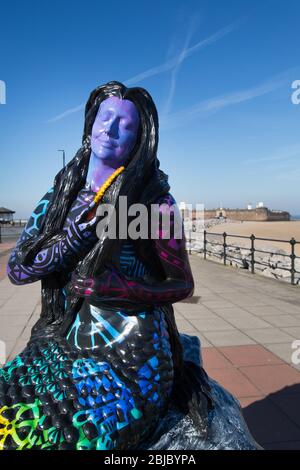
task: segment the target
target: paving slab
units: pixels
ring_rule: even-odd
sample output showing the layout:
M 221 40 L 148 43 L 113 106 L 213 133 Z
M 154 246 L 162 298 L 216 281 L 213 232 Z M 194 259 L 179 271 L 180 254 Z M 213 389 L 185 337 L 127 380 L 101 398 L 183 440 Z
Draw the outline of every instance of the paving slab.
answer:
M 232 368 L 233 365 L 232 362 L 227 359 L 225 355 L 216 348 L 206 348 L 204 347 L 202 351 L 202 355 L 203 363 L 204 367 L 207 371 L 213 369 Z
M 245 310 L 255 315 L 260 317 L 271 316 L 276 316 L 274 315 L 282 316 L 283 313 L 288 313 L 286 312 L 288 311 L 279 309 L 276 307 L 277 306 L 264 304 L 265 305 L 254 305 L 244 304 L 244 306 Z
M 240 307 L 237 306 L 233 306 L 229 308 L 214 308 L 210 310 L 218 316 L 227 320 L 230 320 L 230 318 L 257 318 L 244 309 Z
M 273 354 L 265 348 L 260 345 L 247 345 L 238 347 L 234 346 L 224 347 L 218 348 L 219 353 L 225 356 L 233 365 L 237 367 L 250 366 L 267 365 L 278 364 L 282 364 L 285 362 L 277 356 L 278 355 Z
M 270 365 L 259 365 L 244 366 L 240 368 L 244 375 L 247 376 L 250 381 L 256 385 L 262 393 L 267 394 L 276 392 L 281 390 L 289 386 L 295 385 L 299 385 L 300 381 L 300 376 L 299 372 L 294 369 L 286 364 L 274 364 Z
M 210 331 L 221 331 L 234 330 L 234 327 L 228 322 L 223 319 L 217 317 L 213 318 L 214 317 L 207 317 L 209 318 L 203 317 L 205 318 L 196 318 L 190 319 L 190 323 L 198 330 L 204 333 Z
M 300 339 L 300 328 L 299 326 L 295 326 L 293 327 L 282 327 L 282 331 L 283 331 L 292 336 L 296 339 Z
M 261 392 L 242 372 L 237 369 L 233 367 L 228 367 L 224 368 L 210 368 L 210 376 L 217 381 L 235 396 L 239 398 L 250 396 L 260 396 Z
M 217 347 L 226 346 L 231 346 L 233 345 L 237 346 L 242 345 L 255 344 L 255 341 L 240 331 L 236 329 L 225 331 L 206 331 L 204 335 L 211 344 Z
M 289 341 L 292 343 L 294 339 L 292 335 L 280 329 L 276 328 L 265 328 L 261 329 L 255 329 L 247 330 L 247 335 L 258 343 L 265 345 L 275 343 L 285 343 Z
M 287 314 L 285 315 L 270 315 L 264 318 L 264 320 L 273 326 L 278 327 L 286 328 L 287 327 L 293 327 L 297 326 L 300 327 L 300 316 L 298 317 Z
M 250 314 L 249 315 L 243 314 L 245 315 L 236 316 L 228 318 L 228 322 L 233 326 L 242 331 L 248 330 L 251 329 L 259 329 L 270 328 L 270 324 L 265 321 Z
M 269 344 L 265 345 L 265 348 L 272 352 L 287 363 L 292 364 L 294 368 L 300 370 L 300 345 L 299 343 L 298 350 L 297 352 L 295 346 L 293 349 L 293 342 L 292 345 L 290 341 L 285 343 L 273 344 Z M 294 365 L 293 363 L 293 353 L 296 357 L 295 358 Z

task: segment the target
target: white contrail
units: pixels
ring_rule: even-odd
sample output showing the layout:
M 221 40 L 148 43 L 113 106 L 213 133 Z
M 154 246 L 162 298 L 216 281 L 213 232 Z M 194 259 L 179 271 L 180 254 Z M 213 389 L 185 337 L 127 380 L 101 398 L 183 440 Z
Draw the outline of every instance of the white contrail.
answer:
M 77 112 L 85 108 L 85 103 L 83 103 L 75 107 L 71 108 L 56 116 L 52 118 L 47 121 L 48 123 L 53 122 L 55 122 L 64 118 L 69 115 Z
M 212 98 L 208 100 L 199 102 L 197 104 L 177 112 L 169 114 L 165 119 L 161 120 L 161 128 L 166 129 L 175 128 L 181 126 L 194 118 L 205 117 L 227 107 L 242 103 L 267 94 L 272 92 L 286 84 L 288 84 L 287 71 L 282 74 L 252 88 Z
M 181 66 L 186 56 L 186 53 L 188 49 L 188 46 L 190 42 L 194 28 L 193 24 L 191 24 L 187 34 L 185 42 L 183 47 L 179 55 L 178 54 L 177 62 L 173 69 L 172 68 L 171 77 L 171 82 L 169 92 L 164 109 L 162 115 L 163 116 L 164 116 L 168 115 L 169 111 L 170 111 L 175 92 L 177 77 L 178 74 Z
M 212 35 L 207 38 L 184 50 L 177 56 L 167 61 L 162 64 L 149 69 L 139 74 L 132 77 L 123 83 L 127 86 L 131 86 L 136 84 L 147 78 L 151 77 L 170 70 L 177 66 L 177 65 L 180 60 L 180 63 L 186 58 L 190 56 L 197 51 L 206 47 L 214 43 L 228 34 L 238 27 L 241 23 L 241 19 L 221 29 Z M 64 118 L 67 116 L 77 112 L 84 108 L 84 103 L 79 105 L 71 108 L 52 118 L 47 121 L 48 123 L 55 122 Z
M 212 44 L 225 36 L 231 32 L 239 26 L 241 22 L 241 19 L 221 29 L 212 35 L 187 49 L 182 56 L 182 60 L 191 55 L 195 52 L 208 46 Z M 135 84 L 145 79 L 150 77 L 167 71 L 174 68 L 178 61 L 178 55 L 160 65 L 147 70 L 131 78 L 124 83 L 128 86 Z
M 265 162 L 279 162 L 287 160 L 296 158 L 299 159 L 300 155 L 300 147 L 299 143 L 294 145 L 290 145 L 280 148 L 273 154 L 265 157 L 248 159 L 244 161 L 245 164 Z

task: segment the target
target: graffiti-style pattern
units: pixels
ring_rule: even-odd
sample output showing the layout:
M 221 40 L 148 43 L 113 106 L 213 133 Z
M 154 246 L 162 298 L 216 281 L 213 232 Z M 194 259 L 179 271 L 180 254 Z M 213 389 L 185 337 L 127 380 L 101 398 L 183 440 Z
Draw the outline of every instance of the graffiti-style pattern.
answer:
M 124 331 L 134 334 L 138 328 L 138 319 L 146 314 L 143 312 L 136 316 L 127 315 L 124 311 L 116 311 L 112 317 L 111 311 L 106 311 L 84 302 L 67 336 L 68 339 L 72 341 L 75 346 L 80 349 L 84 348 L 94 349 L 97 347 L 111 347 L 115 343 L 121 343 L 124 339 Z M 138 258 L 133 245 L 129 240 L 123 243 L 120 254 L 120 266 L 121 272 L 132 278 L 141 279 L 149 271 Z
M 123 342 L 112 345 L 107 352 L 104 347 L 101 351 L 77 350 L 70 341 L 63 339 L 47 341 L 39 340 L 30 342 L 23 352 L 0 371 L 0 449 L 96 449 L 101 450 L 134 448 L 136 444 L 148 434 L 164 410 L 171 391 L 173 379 L 173 366 L 166 324 L 162 312 L 139 314 L 139 334 L 123 333 Z
M 158 308 L 132 315 L 128 315 L 125 311 L 112 311 L 98 308 L 84 302 L 66 338 L 74 348 L 84 352 L 89 351 L 104 354 L 106 361 L 97 366 L 86 361 L 81 364 L 81 380 L 78 385 L 78 393 L 85 389 L 85 397 L 80 397 L 79 401 L 83 404 L 89 404 L 92 408 L 76 415 L 76 425 L 80 422 L 93 422 L 96 428 L 94 432 L 100 437 L 96 445 L 96 449 L 114 448 L 112 437 L 116 431 L 127 433 L 129 424 L 132 430 L 132 419 L 143 419 L 144 427 L 135 429 L 135 440 L 140 441 L 150 429 L 153 417 L 149 420 L 149 409 L 158 417 L 165 404 L 171 392 L 173 372 L 172 358 L 167 328 L 165 322 L 163 309 Z M 135 256 L 134 249 L 126 243 L 121 252 L 121 269 L 129 275 L 134 271 L 136 275 L 142 275 L 146 269 Z M 98 367 L 106 371 L 106 377 L 103 383 L 105 391 L 109 393 L 109 404 L 101 407 L 103 396 L 100 392 L 99 383 L 92 378 Z M 127 386 L 121 383 L 117 375 L 116 370 L 126 375 L 130 369 L 134 369 L 134 373 L 128 374 L 131 378 Z M 92 396 L 91 389 L 99 390 L 99 395 Z M 122 362 L 122 368 L 118 366 L 118 357 Z M 134 401 L 134 391 L 138 399 Z M 138 403 L 144 403 L 139 407 Z
M 31 215 L 17 243 L 15 248 L 12 252 L 7 267 L 7 273 L 11 281 L 15 284 L 22 284 L 39 280 L 39 275 L 29 268 L 25 267 L 18 263 L 17 254 L 18 248 L 20 244 L 31 238 L 35 238 L 40 232 L 43 221 L 53 193 L 53 188 L 51 188 L 42 198 L 38 203 Z
M 51 188 L 38 204 L 21 235 L 16 247 L 12 252 L 8 264 L 7 273 L 11 281 L 15 284 L 19 285 L 37 281 L 55 271 L 70 271 L 76 264 L 89 250 L 97 240 L 96 232 L 92 230 L 89 223 L 77 225 L 76 218 L 88 205 L 92 201 L 94 194 L 92 191 L 84 190 L 80 191 L 77 198 L 73 204 L 66 220 L 58 241 L 42 249 L 35 257 L 31 263 L 25 265 L 18 262 L 18 246 L 29 238 L 34 238 L 39 234 L 42 222 L 51 198 L 53 190 Z
M 157 305 L 162 305 L 177 302 L 192 295 L 194 287 L 193 279 L 185 246 L 184 232 L 181 238 L 176 239 L 176 227 L 181 220 L 179 212 L 174 209 L 176 203 L 170 194 L 157 201 L 159 205 L 159 214 L 162 219 L 168 214 L 170 223 L 168 236 L 165 236 L 163 224 L 158 224 L 157 231 L 157 239 L 150 240 L 154 245 L 154 251 L 157 255 L 162 268 L 165 273 L 165 278 L 163 281 L 147 283 L 137 277 L 133 279 L 122 275 L 122 273 L 111 267 L 105 271 L 105 276 L 94 278 L 81 278 L 80 275 L 73 276 L 71 288 L 75 294 L 87 298 L 94 305 L 100 304 L 106 301 L 117 300 L 125 300 L 138 305 L 142 304 Z
M 50 188 L 48 191 L 38 203 L 35 209 L 32 213 L 22 234 L 18 242 L 17 247 L 21 243 L 27 240 L 27 239 L 35 237 L 40 231 L 43 220 L 53 193 L 53 188 Z

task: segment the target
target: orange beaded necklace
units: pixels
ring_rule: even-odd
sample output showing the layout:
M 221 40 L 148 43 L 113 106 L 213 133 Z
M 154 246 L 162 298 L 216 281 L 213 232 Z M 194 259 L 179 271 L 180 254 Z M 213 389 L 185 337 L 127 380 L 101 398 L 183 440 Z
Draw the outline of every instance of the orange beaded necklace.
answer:
M 125 167 L 123 166 L 121 166 L 109 177 L 108 178 L 99 189 L 96 194 L 94 198 L 94 203 L 97 204 L 100 202 L 105 192 L 112 183 L 116 178 L 116 177 L 124 171 Z
M 90 211 L 88 215 L 87 220 L 91 220 L 94 216 L 96 212 L 97 207 L 101 200 L 105 192 L 110 186 L 115 179 L 124 171 L 125 167 L 121 166 L 111 174 L 99 189 L 94 197 L 93 201 L 90 205 Z

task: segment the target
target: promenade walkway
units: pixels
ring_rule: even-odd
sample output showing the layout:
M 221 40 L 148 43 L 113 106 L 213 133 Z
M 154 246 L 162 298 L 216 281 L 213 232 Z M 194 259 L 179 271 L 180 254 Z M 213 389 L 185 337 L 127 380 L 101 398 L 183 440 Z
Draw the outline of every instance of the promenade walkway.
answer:
M 180 331 L 198 336 L 201 341 L 204 366 L 209 375 L 218 381 L 239 399 L 249 427 L 257 441 L 264 447 L 270 449 L 300 449 L 300 367 L 292 363 L 292 344 L 296 339 L 300 340 L 300 288 L 229 267 L 225 267 L 211 261 L 205 261 L 197 255 L 191 255 L 190 259 L 196 286 L 193 299 L 175 304 L 175 312 L 178 326 Z M 5 274 L 5 266 L 8 256 L 2 244 L 0 255 L 0 339 L 6 343 L 6 358 L 11 359 L 24 348 L 29 337 L 31 328 L 38 318 L 40 307 L 40 283 L 20 287 L 12 286 Z

